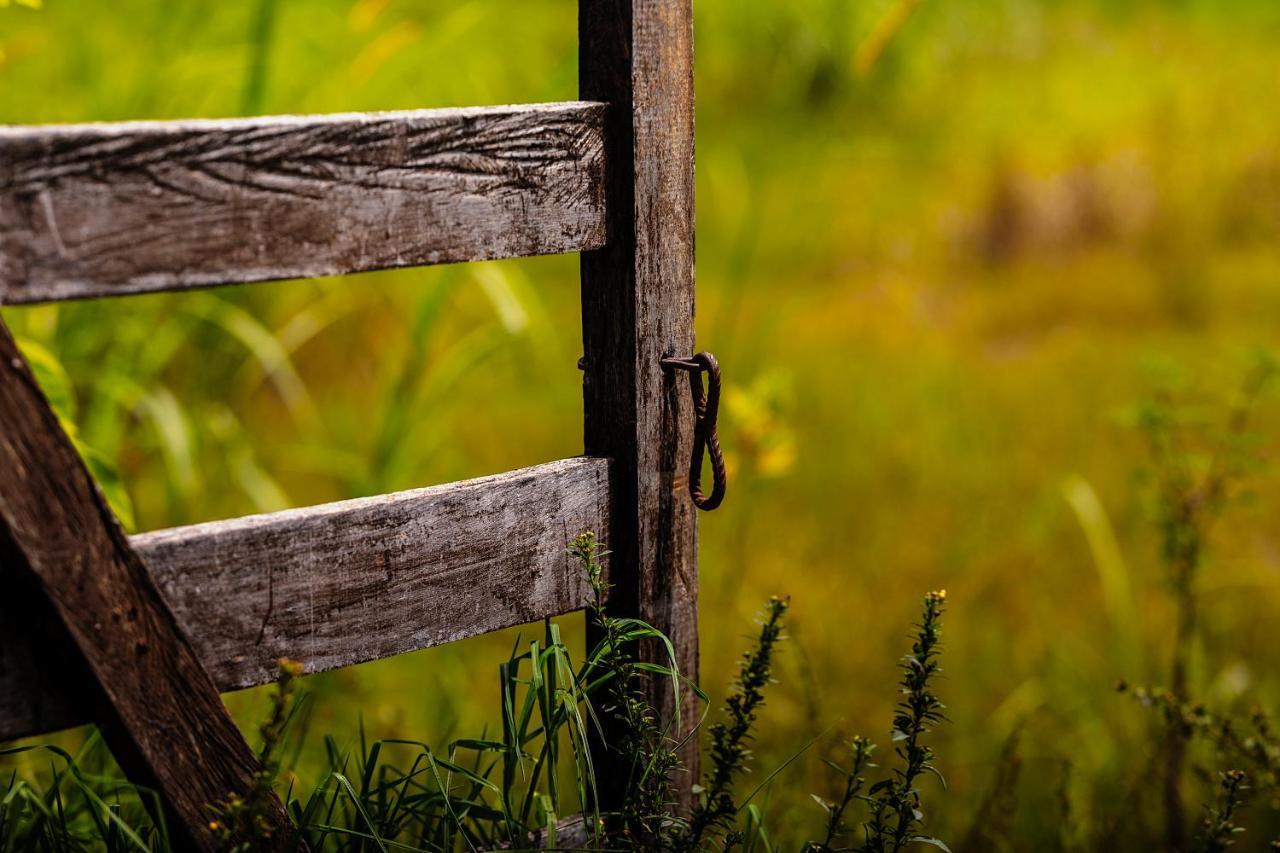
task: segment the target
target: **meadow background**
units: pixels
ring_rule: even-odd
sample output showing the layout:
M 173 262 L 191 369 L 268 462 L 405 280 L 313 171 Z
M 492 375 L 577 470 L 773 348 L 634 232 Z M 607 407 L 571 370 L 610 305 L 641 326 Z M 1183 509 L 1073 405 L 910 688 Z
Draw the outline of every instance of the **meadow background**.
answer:
M 1028 839 L 1058 839 L 1053 815 L 1066 789 L 1080 828 L 1127 789 L 1154 749 L 1151 715 L 1114 693 L 1115 679 L 1163 679 L 1172 627 L 1144 483 L 1142 440 L 1127 423 L 1133 404 L 1168 386 L 1196 418 L 1215 419 L 1258 348 L 1280 350 L 1280 5 L 1271 0 L 922 0 L 697 0 L 698 342 L 717 353 L 729 382 L 721 427 L 733 478 L 726 506 L 701 518 L 703 685 L 720 697 L 756 611 L 770 593 L 793 596 L 791 638 L 763 724 L 756 765 L 767 769 L 831 726 L 767 802 L 778 834 L 794 840 L 823 817 L 805 792 L 830 794 L 818 757 L 854 731 L 887 741 L 898 659 L 923 592 L 949 589 L 942 695 L 951 717 L 936 746 L 952 792 L 926 804 L 933 835 L 963 837 L 1010 732 L 1023 728 L 1020 828 Z M 563 256 L 5 311 L 138 531 L 473 477 L 581 452 L 577 258 Z M 574 0 L 256 0 L 238 3 L 48 0 L 38 9 L 0 3 L 0 123 L 26 123 L 392 109 L 569 100 L 577 95 Z M 1280 487 L 1265 469 L 1215 532 L 1202 590 L 1205 623 L 1192 682 L 1211 701 L 1280 703 L 1275 624 L 1280 612 Z M 515 637 L 511 632 L 307 679 L 316 698 L 312 728 L 353 743 L 361 717 L 371 734 L 443 741 L 497 720 L 497 668 Z M 1257 416 L 1264 450 L 1280 421 L 1276 399 L 1264 399 Z M 227 699 L 246 726 L 263 707 L 253 691 Z M 914 11 L 890 29 L 893 9 Z

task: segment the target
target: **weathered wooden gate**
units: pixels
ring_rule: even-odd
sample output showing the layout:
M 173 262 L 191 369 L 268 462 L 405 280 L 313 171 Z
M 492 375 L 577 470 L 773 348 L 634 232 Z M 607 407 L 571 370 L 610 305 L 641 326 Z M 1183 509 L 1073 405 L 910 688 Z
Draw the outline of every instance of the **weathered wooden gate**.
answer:
M 693 411 L 679 374 L 664 370 L 659 360 L 693 352 L 694 267 L 692 33 L 691 0 L 579 0 L 580 102 L 438 111 L 0 129 L 0 304 L 17 305 L 555 252 L 581 252 L 586 456 L 468 482 L 133 536 L 124 535 L 41 393 L 6 327 L 0 332 L 0 741 L 96 720 L 128 775 L 159 790 L 187 846 L 210 850 L 209 806 L 246 793 L 257 765 L 217 694 L 271 681 L 279 657 L 297 658 L 312 672 L 393 655 L 579 609 L 589 600 L 585 582 L 563 554 L 568 536 L 585 529 L 608 531 L 613 609 L 644 618 L 673 637 L 683 675 L 697 679 L 695 520 L 686 482 Z M 601 755 L 602 805 L 616 805 L 617 785 Z M 669 713 L 678 698 L 658 686 L 655 701 Z M 697 746 L 689 745 L 685 780 L 696 778 Z M 278 810 L 276 842 L 288 844 L 287 818 Z

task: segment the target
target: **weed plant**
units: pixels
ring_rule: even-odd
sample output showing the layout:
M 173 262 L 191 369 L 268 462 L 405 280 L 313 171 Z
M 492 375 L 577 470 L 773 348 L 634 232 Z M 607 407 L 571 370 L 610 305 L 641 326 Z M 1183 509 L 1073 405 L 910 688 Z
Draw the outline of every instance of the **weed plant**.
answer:
M 774 598 L 768 603 L 757 644 L 745 654 L 734 688 L 725 703 L 727 721 L 716 722 L 710 729 L 711 745 L 711 771 L 699 790 L 699 800 L 695 807 L 687 831 L 678 837 L 677 850 L 699 849 L 709 835 L 729 836 L 733 831 L 739 807 L 733 796 L 735 778 L 747 772 L 747 762 L 751 755 L 750 743 L 758 712 L 764 701 L 764 692 L 771 679 L 774 649 L 782 636 L 782 619 L 788 607 L 786 600 Z

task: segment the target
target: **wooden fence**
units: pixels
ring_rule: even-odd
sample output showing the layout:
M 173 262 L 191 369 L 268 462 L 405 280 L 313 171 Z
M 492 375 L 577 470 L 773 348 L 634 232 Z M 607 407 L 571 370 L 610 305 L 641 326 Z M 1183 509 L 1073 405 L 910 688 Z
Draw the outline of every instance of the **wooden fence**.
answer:
M 606 532 L 614 612 L 642 617 L 673 637 L 682 674 L 697 679 L 695 519 L 687 491 L 693 407 L 679 379 L 659 361 L 693 352 L 693 121 L 691 0 L 579 0 L 580 98 L 572 103 L 396 113 L 0 128 L 0 304 L 17 305 L 557 252 L 581 252 L 585 456 L 478 480 L 132 536 L 124 535 L 1 322 L 0 351 L 0 741 L 95 720 L 129 777 L 159 790 L 183 848 L 210 850 L 209 807 L 249 791 L 257 764 L 217 693 L 268 682 L 280 657 L 298 658 L 310 673 L 376 659 L 581 609 L 588 601 L 585 581 L 563 553 L 568 539 L 587 528 Z M 597 750 L 602 807 L 617 807 L 621 780 L 611 754 Z M 283 849 L 295 840 L 277 803 L 273 846 Z M 696 745 L 685 746 L 684 802 L 699 766 Z M 679 698 L 660 683 L 652 699 L 668 715 Z

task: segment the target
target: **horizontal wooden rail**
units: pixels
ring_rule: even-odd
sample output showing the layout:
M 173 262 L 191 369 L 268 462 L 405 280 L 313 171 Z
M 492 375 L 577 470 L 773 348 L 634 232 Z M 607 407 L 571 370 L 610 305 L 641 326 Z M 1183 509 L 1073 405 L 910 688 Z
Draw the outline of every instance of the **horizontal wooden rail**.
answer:
M 605 244 L 603 103 L 574 102 L 544 105 L 359 114 L 0 128 L 0 303 L 20 304 L 345 273 L 405 266 L 589 250 Z
M 192 641 L 199 658 L 221 690 L 228 691 L 270 682 L 281 656 L 299 660 L 309 673 L 387 657 L 581 609 L 590 602 L 590 589 L 580 569 L 565 553 L 568 541 L 581 531 L 609 529 L 609 462 L 602 458 L 576 458 L 461 483 L 137 535 L 130 538 Z M 0 741 L 88 722 L 92 713 L 23 627 L 17 596 L 0 594 Z

